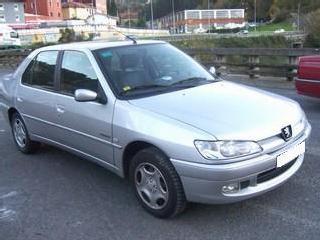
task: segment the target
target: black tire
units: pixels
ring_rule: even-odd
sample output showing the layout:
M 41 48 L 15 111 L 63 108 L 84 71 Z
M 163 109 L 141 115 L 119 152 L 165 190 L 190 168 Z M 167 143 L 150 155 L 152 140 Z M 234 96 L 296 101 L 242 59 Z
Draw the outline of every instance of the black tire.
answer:
M 33 141 L 29 138 L 29 135 L 25 124 L 22 118 L 18 113 L 14 113 L 11 119 L 11 129 L 12 131 L 13 139 L 18 149 L 22 152 L 26 154 L 30 154 L 36 152 L 40 146 L 40 143 Z M 19 123 L 24 130 L 25 134 L 25 137 L 23 141 L 23 144 L 19 143 L 19 141 L 16 135 L 15 124 Z
M 167 157 L 161 151 L 154 147 L 150 147 L 142 150 L 137 153 L 133 158 L 130 164 L 129 174 L 130 180 L 133 186 L 136 195 L 139 201 L 144 208 L 145 209 L 154 216 L 160 218 L 171 218 L 181 213 L 185 210 L 187 203 L 182 184 L 180 178 L 177 173 L 174 167 Z M 140 168 L 139 167 L 145 164 L 149 164 L 156 167 L 160 171 L 161 175 L 164 179 L 165 188 L 167 188 L 167 197 L 165 205 L 159 209 L 155 209 L 151 207 L 146 203 L 146 199 L 143 199 L 143 194 L 139 193 L 136 181 L 137 176 L 137 172 Z

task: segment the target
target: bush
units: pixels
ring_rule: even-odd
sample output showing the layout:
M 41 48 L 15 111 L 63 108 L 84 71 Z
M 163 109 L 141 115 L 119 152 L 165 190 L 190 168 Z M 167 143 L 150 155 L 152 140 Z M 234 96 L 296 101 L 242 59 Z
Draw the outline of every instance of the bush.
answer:
M 318 9 L 318 10 L 311 13 L 307 15 L 307 16 L 305 19 L 305 26 L 307 35 L 305 43 L 306 48 L 307 47 L 320 47 L 320 9 Z
M 61 36 L 59 40 L 59 43 L 68 43 L 78 41 L 82 41 L 91 40 L 89 35 L 89 37 L 88 38 L 84 32 L 81 32 L 80 35 L 76 35 L 75 31 L 72 29 L 66 28 L 64 29 L 60 29 L 60 32 Z
M 212 28 L 206 32 L 209 32 L 210 30 L 210 33 L 219 33 L 223 34 L 228 33 L 237 33 L 241 31 L 241 30 L 245 30 L 243 28 L 239 28 L 225 29 L 221 29 Z
M 75 41 L 75 31 L 72 29 L 67 28 L 63 29 L 60 29 L 60 32 L 61 36 L 59 40 L 59 43 L 67 43 Z

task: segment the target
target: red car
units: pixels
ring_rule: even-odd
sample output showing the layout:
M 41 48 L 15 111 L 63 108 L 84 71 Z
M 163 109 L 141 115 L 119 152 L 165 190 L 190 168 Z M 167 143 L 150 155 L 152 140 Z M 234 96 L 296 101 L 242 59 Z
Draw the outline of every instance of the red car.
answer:
M 299 58 L 299 62 L 298 71 L 298 75 L 295 82 L 297 91 L 299 94 L 311 96 L 320 98 L 320 56 L 307 56 Z

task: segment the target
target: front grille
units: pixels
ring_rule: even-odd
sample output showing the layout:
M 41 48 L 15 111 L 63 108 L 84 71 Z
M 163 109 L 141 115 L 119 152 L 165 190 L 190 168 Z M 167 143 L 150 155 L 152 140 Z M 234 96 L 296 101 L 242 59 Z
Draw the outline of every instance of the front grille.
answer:
M 265 172 L 261 173 L 257 176 L 257 184 L 262 183 L 272 179 L 282 174 L 294 165 L 294 163 L 298 160 L 296 159 L 298 158 L 294 159 L 294 160 L 279 168 L 275 168 Z

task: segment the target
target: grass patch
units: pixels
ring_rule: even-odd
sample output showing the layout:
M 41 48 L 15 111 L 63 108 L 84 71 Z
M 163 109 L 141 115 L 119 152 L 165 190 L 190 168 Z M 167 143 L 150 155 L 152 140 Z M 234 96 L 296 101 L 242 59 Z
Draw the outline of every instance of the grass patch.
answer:
M 291 23 L 287 21 L 283 22 L 275 23 L 266 24 L 258 26 L 257 27 L 257 31 L 263 32 L 268 31 L 268 32 L 272 32 L 279 29 L 284 29 L 286 31 L 293 31 L 295 30 Z M 249 31 L 255 31 L 255 28 L 250 28 Z
M 176 41 L 172 41 L 171 44 L 176 46 L 180 48 L 287 48 L 291 46 L 291 42 L 283 36 L 261 36 L 257 37 L 236 37 L 226 38 L 204 39 L 186 40 Z

